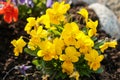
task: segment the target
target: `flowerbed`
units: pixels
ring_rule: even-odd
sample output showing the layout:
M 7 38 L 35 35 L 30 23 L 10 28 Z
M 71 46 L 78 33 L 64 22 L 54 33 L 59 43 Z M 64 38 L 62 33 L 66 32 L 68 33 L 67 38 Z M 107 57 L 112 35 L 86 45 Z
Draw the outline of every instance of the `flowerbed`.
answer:
M 50 11 L 56 12 L 57 14 L 56 8 L 54 11 L 55 5 L 54 3 L 54 7 L 48 9 L 48 15 L 47 13 L 43 16 L 39 18 L 37 18 L 37 20 L 33 17 L 28 18 L 28 22 L 26 25 L 25 29 L 30 36 L 31 37 L 26 36 L 29 38 L 24 37 L 24 36 L 19 39 L 15 40 L 12 41 L 12 43 L 15 47 L 14 52 L 15 52 L 15 56 L 18 56 L 19 54 L 19 49 L 21 53 L 22 51 L 22 46 L 23 48 L 26 44 L 27 41 L 28 43 L 28 48 L 25 48 L 25 52 L 33 56 L 37 56 L 36 57 L 32 57 L 33 59 L 32 63 L 37 66 L 36 67 L 38 70 L 39 68 L 39 74 L 41 74 L 40 78 L 42 78 L 42 74 L 44 78 L 50 77 L 48 78 L 53 79 L 66 79 L 74 77 L 77 80 L 79 79 L 79 74 L 81 77 L 85 76 L 89 76 L 93 75 L 90 73 L 98 73 L 102 72 L 102 68 L 100 68 L 100 62 L 103 58 L 103 54 L 100 53 L 105 51 L 103 50 L 106 49 L 101 47 L 105 46 L 110 47 L 115 47 L 116 43 L 117 42 L 109 42 L 108 43 L 109 39 L 105 40 L 103 40 L 104 38 L 103 37 L 101 41 L 98 41 L 99 39 L 96 33 L 97 29 L 97 21 L 88 20 L 88 14 L 86 9 L 82 9 L 80 10 L 82 11 L 78 12 L 81 18 L 83 19 L 82 22 L 85 25 L 82 27 L 80 27 L 78 21 L 77 23 L 73 22 L 70 22 L 71 19 L 67 19 L 61 18 L 61 16 L 70 18 L 69 14 L 68 16 L 62 15 L 66 13 L 67 9 L 65 9 L 65 12 L 60 11 L 61 15 L 59 20 L 61 20 L 61 22 L 57 21 L 54 21 L 58 18 L 51 19 L 53 18 L 53 13 Z M 57 5 L 55 6 L 61 5 L 60 10 L 63 10 L 63 8 L 61 9 L 62 6 L 66 6 L 66 4 L 62 3 L 56 3 Z M 45 16 L 51 15 L 52 14 L 51 18 L 46 21 L 50 22 L 44 22 L 47 17 Z M 90 58 L 92 57 L 94 57 L 91 59 L 94 59 L 92 62 Z M 22 75 L 29 78 L 29 77 L 24 74 Z M 84 42 L 83 46 L 79 46 Z M 23 40 L 24 38 L 26 41 L 25 43 Z M 49 54 L 45 53 L 47 52 L 51 53 Z M 26 55 L 24 54 L 20 54 L 20 56 L 22 55 Z M 93 64 L 96 64 L 96 66 L 93 66 Z M 38 74 L 36 73 L 36 71 L 32 73 Z M 30 64 L 32 59 L 30 59 Z M 20 46 L 16 46 L 17 45 L 22 45 Z M 91 55 L 91 57 L 89 58 L 88 57 Z M 59 17 L 59 16 L 60 15 L 56 16 Z M 84 48 L 86 46 L 88 47 Z M 89 27 L 84 27 L 87 26 Z M 36 23 L 37 21 L 37 25 Z M 68 68 L 69 66 L 69 70 Z

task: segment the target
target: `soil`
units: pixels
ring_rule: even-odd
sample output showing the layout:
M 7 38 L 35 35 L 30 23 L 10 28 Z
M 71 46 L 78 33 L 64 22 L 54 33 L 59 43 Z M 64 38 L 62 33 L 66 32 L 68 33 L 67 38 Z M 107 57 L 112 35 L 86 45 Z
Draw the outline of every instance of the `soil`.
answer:
M 26 33 L 25 31 L 24 33 L 24 27 L 26 23 L 26 20 L 19 20 L 18 22 L 9 24 L 5 23 L 2 16 L 0 16 L 0 80 L 3 80 L 3 76 L 4 78 L 5 74 L 7 74 L 9 70 L 16 66 L 22 65 L 23 64 L 28 65 L 32 65 L 32 69 L 31 67 L 28 71 L 27 69 L 28 79 L 29 80 L 41 80 L 40 73 L 36 70 L 35 66 L 30 62 L 35 58 L 27 54 L 22 53 L 19 57 L 15 57 L 13 51 L 13 47 L 10 42 L 14 39 L 16 39 L 20 37 L 22 35 L 27 36 Z M 92 74 L 91 77 L 85 77 L 87 76 L 81 77 L 81 80 L 119 80 L 120 78 L 120 42 L 118 39 L 118 44 L 115 49 L 110 49 L 112 48 L 107 49 L 104 54 L 105 56 L 104 60 L 101 63 L 104 68 L 104 72 L 100 74 Z M 69 12 L 73 18 L 73 20 L 79 20 L 80 23 L 84 24 L 84 22 L 79 17 L 76 13 L 80 8 L 85 7 L 88 9 L 89 13 L 89 17 L 93 20 L 99 20 L 99 19 L 93 10 L 91 10 L 87 8 L 87 4 L 83 3 L 80 4 L 72 7 Z M 23 80 L 23 78 L 20 72 L 19 71 L 14 69 L 6 76 L 5 80 Z M 100 25 L 99 23 L 98 28 L 98 38 L 104 38 L 109 37 L 110 39 L 110 36 L 103 31 L 99 29 Z

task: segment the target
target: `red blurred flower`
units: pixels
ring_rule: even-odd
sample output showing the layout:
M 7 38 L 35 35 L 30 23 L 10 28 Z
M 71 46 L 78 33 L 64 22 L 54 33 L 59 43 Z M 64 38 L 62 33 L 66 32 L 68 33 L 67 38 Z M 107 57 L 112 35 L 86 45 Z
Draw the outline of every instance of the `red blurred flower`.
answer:
M 0 2 L 0 3 L 2 6 L 0 9 L 0 14 L 3 14 L 4 15 L 4 19 L 7 23 L 11 23 L 12 21 L 12 19 L 15 23 L 18 19 L 18 8 L 14 6 L 14 5 L 10 3 L 10 1 L 6 2 Z

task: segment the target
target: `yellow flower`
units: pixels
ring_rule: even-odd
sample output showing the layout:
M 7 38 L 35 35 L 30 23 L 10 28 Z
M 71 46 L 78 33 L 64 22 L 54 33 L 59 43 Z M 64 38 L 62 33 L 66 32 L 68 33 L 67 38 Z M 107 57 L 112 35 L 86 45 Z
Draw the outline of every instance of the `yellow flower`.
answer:
M 65 21 L 65 16 L 64 15 L 70 7 L 70 5 L 68 4 L 64 4 L 64 2 L 58 3 L 59 2 L 55 2 L 52 6 L 53 7 L 46 10 L 46 15 L 50 16 L 49 17 L 50 23 L 55 24 L 59 24 L 61 20 L 62 21 Z
M 88 32 L 88 34 L 91 38 L 93 35 L 97 35 L 96 31 L 97 33 L 97 30 L 95 29 L 90 29 Z
M 32 27 L 36 25 L 36 21 L 34 17 L 31 17 L 27 18 L 28 23 L 26 25 L 24 29 L 24 30 L 29 34 L 32 28 Z
M 89 20 L 89 23 L 88 21 L 86 27 L 90 28 L 88 32 L 88 34 L 91 38 L 93 35 L 97 35 L 97 32 L 96 34 L 97 30 L 96 29 L 98 25 L 98 21 L 93 22 L 92 20 Z
M 79 60 L 78 56 L 79 58 L 80 54 L 81 53 L 77 52 L 76 48 L 72 47 L 71 48 L 70 46 L 65 49 L 65 54 L 60 55 L 60 60 L 62 61 L 66 61 L 77 62 Z
M 73 72 L 69 77 L 71 77 L 69 78 L 73 77 L 77 80 L 79 80 L 79 78 L 80 76 L 78 71 Z
M 103 55 L 99 55 L 99 54 L 96 50 L 92 49 L 94 50 L 89 50 L 91 51 L 87 54 L 85 54 L 85 60 L 89 61 L 88 62 L 89 67 L 90 65 L 90 69 L 93 69 L 95 72 L 99 67 L 100 69 L 100 62 L 103 60 L 104 56 Z
M 73 65 L 71 61 L 64 61 L 62 65 L 62 72 L 65 73 L 65 72 L 69 75 L 73 73 L 74 66 Z
M 72 72 L 73 74 L 73 70 L 74 68 L 72 62 L 76 62 L 80 59 L 78 58 L 80 55 L 79 51 L 78 53 L 77 50 L 73 47 L 67 47 L 65 50 L 65 54 L 60 55 L 60 57 L 59 57 L 61 61 L 64 61 L 62 65 L 62 71 L 63 73 L 66 72 L 69 76 Z
M 59 21 L 64 21 L 65 20 L 65 16 L 62 14 L 60 14 L 56 12 L 52 9 L 47 9 L 46 14 L 49 15 L 50 21 L 50 23 L 55 24 L 59 24 L 61 22 Z
M 52 60 L 53 58 L 57 59 L 58 57 L 55 51 L 55 47 L 50 41 L 46 40 L 44 41 L 42 41 L 40 49 L 42 49 L 38 51 L 37 54 L 39 57 L 43 57 L 43 60 L 48 61 Z
M 22 38 L 21 36 L 18 40 L 15 40 L 11 41 L 11 44 L 15 47 L 14 50 L 15 56 L 19 56 L 19 53 L 22 53 L 23 49 L 23 48 L 26 44 L 26 43 Z
M 78 13 L 84 17 L 87 24 L 88 20 L 88 11 L 84 8 L 82 8 Z
M 67 46 L 71 45 L 75 45 L 76 42 L 75 37 L 76 37 L 78 32 L 79 32 L 79 28 L 77 24 L 74 22 L 70 23 L 65 24 L 64 28 L 61 34 L 61 37 L 64 41 Z
M 109 43 L 109 47 L 115 48 L 117 44 L 117 42 L 116 41 L 112 41 L 110 42 Z
M 48 61 L 52 60 L 53 58 L 51 54 L 52 53 L 48 53 L 50 52 L 46 50 L 47 51 L 43 50 L 39 50 L 37 54 L 39 57 L 43 57 L 43 60 Z
M 31 37 L 31 38 L 28 43 L 28 48 L 32 49 L 30 50 L 35 50 L 35 48 L 39 47 L 40 49 L 41 42 L 41 38 L 45 38 L 44 39 L 47 37 L 48 33 L 46 30 L 44 30 L 42 26 L 40 26 L 35 30 L 31 30 L 31 32 L 29 33 Z
M 64 44 L 63 40 L 59 39 L 60 38 L 55 38 L 53 41 L 54 46 L 55 44 L 55 50 L 58 55 L 61 55 L 62 54 L 62 50 L 63 50 L 65 45 Z
M 54 11 L 58 12 L 56 13 L 65 14 L 70 8 L 70 4 L 65 4 L 64 0 L 63 2 L 59 3 L 60 2 L 56 2 L 52 5 L 52 9 L 54 9 Z
M 95 21 L 95 22 L 90 19 L 89 20 L 86 25 L 86 27 L 93 29 L 96 29 L 98 25 L 98 20 Z
M 75 45 L 76 48 L 79 48 L 80 53 L 86 54 L 87 53 L 91 50 L 94 45 L 94 43 L 90 37 L 86 35 L 81 31 L 80 31 L 77 35 L 76 37 L 77 41 Z
M 29 49 L 34 50 L 38 47 L 40 47 L 41 43 L 41 41 L 39 37 L 33 37 L 29 40 L 28 44 L 28 48 L 31 48 Z
M 39 24 L 44 24 L 46 28 L 50 28 L 50 20 L 49 15 L 45 15 L 47 14 L 43 15 L 39 18 L 37 18 L 36 22 Z
M 117 42 L 115 41 L 110 41 L 112 42 L 107 42 L 102 45 L 99 47 L 102 52 L 104 52 L 104 50 L 105 50 L 109 47 L 115 48 L 117 44 Z
M 31 37 L 45 38 L 46 38 L 48 34 L 47 30 L 44 30 L 42 26 L 40 26 L 35 30 L 36 29 L 32 30 L 31 31 L 30 33 Z

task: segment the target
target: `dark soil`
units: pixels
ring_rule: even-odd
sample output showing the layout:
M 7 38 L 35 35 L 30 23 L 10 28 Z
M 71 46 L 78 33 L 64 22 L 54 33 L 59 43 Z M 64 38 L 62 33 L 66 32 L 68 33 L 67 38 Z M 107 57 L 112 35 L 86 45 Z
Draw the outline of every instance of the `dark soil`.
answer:
M 1 15 L 0 18 L 0 80 L 3 80 L 3 78 L 8 71 L 12 68 L 16 66 L 22 65 L 23 64 L 28 65 L 32 65 L 32 66 L 33 67 L 28 70 L 27 71 L 29 80 L 41 80 L 40 74 L 35 68 L 35 66 L 30 62 L 35 58 L 28 55 L 23 53 L 23 54 L 18 57 L 15 57 L 13 51 L 13 47 L 10 43 L 13 39 L 17 39 L 18 38 L 22 35 L 26 36 L 26 33 L 24 31 L 24 27 L 26 23 L 26 21 L 24 20 L 20 20 L 16 23 L 9 24 L 5 23 Z M 110 48 L 106 50 L 104 54 L 105 56 L 105 57 L 101 64 L 104 68 L 104 72 L 100 74 L 92 74 L 90 78 L 86 77 L 87 76 L 81 78 L 81 80 L 119 80 L 120 78 L 120 41 L 118 41 L 118 44 L 116 49 L 112 49 Z M 87 8 L 87 4 L 83 3 L 79 3 L 81 4 L 75 6 L 75 5 L 71 8 L 69 12 L 70 12 L 72 17 L 74 17 L 73 20 L 79 20 L 80 23 L 84 24 L 84 23 L 78 14 L 76 14 L 76 10 L 77 12 L 80 8 L 85 7 Z M 20 73 L 19 70 L 13 70 L 7 75 L 5 80 L 23 80 L 23 78 Z M 109 37 L 110 39 L 110 36 L 103 31 L 99 29 L 100 25 L 99 23 L 98 30 L 98 38 L 102 38 Z M 95 14 L 93 10 L 88 9 L 89 13 L 89 17 L 93 20 L 99 20 L 99 19 L 96 14 Z

